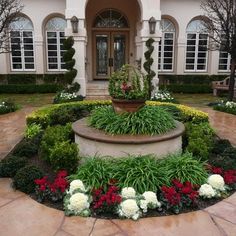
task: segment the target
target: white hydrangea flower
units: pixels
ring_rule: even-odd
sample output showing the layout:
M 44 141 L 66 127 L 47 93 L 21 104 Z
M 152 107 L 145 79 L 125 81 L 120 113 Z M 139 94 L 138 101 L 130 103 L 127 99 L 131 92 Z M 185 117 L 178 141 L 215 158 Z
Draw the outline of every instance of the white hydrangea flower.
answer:
M 225 184 L 224 180 L 222 176 L 218 174 L 214 174 L 210 176 L 209 175 L 209 179 L 208 177 L 207 183 L 211 185 L 214 189 L 221 191 L 224 191 L 225 189 Z
M 122 198 L 128 199 L 131 198 L 135 198 L 136 197 L 136 193 L 134 189 L 135 188 L 130 187 L 126 187 L 122 189 L 121 194 Z
M 77 193 L 73 195 L 72 195 L 69 201 L 68 209 L 75 212 L 77 214 L 79 214 L 85 210 L 89 208 L 90 205 L 88 201 L 89 200 L 87 195 L 82 193 Z
M 140 210 L 137 204 L 136 200 L 132 199 L 130 199 L 123 201 L 120 205 L 120 209 L 119 214 L 120 216 L 125 217 L 130 219 L 131 217 L 133 220 L 137 220 L 139 218 L 140 214 Z
M 72 194 L 73 194 L 74 191 L 78 189 L 84 192 L 86 191 L 85 187 L 82 181 L 80 180 L 73 180 L 70 184 L 69 193 Z
M 201 186 L 198 192 L 199 192 L 199 196 L 201 196 L 205 198 L 212 198 L 216 196 L 217 194 L 215 190 L 213 189 L 211 185 L 207 184 L 205 184 L 201 185 Z
M 142 194 L 142 195 L 146 201 L 149 208 L 154 208 L 161 207 L 161 203 L 158 201 L 156 193 L 155 193 L 151 191 L 147 191 Z

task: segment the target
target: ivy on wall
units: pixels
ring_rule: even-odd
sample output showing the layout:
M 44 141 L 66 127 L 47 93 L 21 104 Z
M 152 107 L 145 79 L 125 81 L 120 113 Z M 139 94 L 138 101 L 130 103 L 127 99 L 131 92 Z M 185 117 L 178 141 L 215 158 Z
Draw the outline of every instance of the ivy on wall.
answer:
M 149 86 L 149 98 L 151 98 L 151 93 L 153 88 L 152 87 L 152 80 L 156 75 L 156 74 L 151 68 L 154 62 L 154 59 L 152 58 L 152 54 L 154 50 L 154 45 L 153 47 L 154 39 L 150 38 L 146 41 L 146 43 L 147 51 L 144 53 L 145 59 L 146 60 L 143 65 L 144 68 L 147 73 L 147 78 Z

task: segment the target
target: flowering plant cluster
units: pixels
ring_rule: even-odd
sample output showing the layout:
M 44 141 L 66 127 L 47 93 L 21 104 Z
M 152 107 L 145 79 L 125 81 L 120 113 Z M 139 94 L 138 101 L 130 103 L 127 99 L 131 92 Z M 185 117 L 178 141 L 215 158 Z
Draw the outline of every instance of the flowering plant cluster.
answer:
M 88 189 L 86 189 L 82 181 L 80 180 L 73 180 L 70 184 L 69 190 L 68 190 L 66 195 L 64 199 L 64 204 L 65 214 L 68 216 L 72 215 L 79 216 L 87 217 L 91 215 L 90 207 L 91 201 L 92 203 L 92 198 L 90 194 L 88 194 Z
M 45 200 L 46 199 L 50 200 L 54 202 L 58 201 L 63 199 L 65 192 L 68 186 L 68 181 L 66 180 L 67 174 L 67 172 L 65 171 L 59 171 L 56 176 L 56 177 L 53 182 L 49 181 L 48 177 L 46 176 L 40 179 L 37 179 L 34 181 L 36 185 L 36 190 L 35 190 L 37 197 L 38 201 L 41 202 Z
M 214 175 L 210 175 L 207 180 L 207 183 L 202 185 L 201 186 L 199 190 L 199 196 L 206 198 L 221 197 L 222 193 L 225 193 L 227 189 L 227 187 L 225 184 L 224 179 L 221 175 L 217 174 L 212 174 Z
M 120 204 L 122 200 L 122 198 L 118 192 L 119 188 L 114 185 L 108 185 L 108 187 L 107 192 L 104 187 L 101 187 L 97 189 L 94 189 L 92 193 L 93 199 L 92 207 L 94 212 L 97 214 L 102 213 L 115 213 L 115 211 L 119 203 Z
M 234 114 L 236 115 L 236 102 L 230 101 L 225 101 L 221 100 L 218 104 L 213 107 L 215 108 L 213 109 L 218 110 L 229 113 Z
M 141 195 L 137 194 L 135 190 L 131 187 L 127 187 L 122 189 L 121 194 L 123 200 L 119 206 L 118 207 L 118 211 L 117 211 L 120 218 L 126 218 L 136 220 L 144 214 L 147 213 L 148 209 L 153 209 L 160 208 L 161 204 L 157 199 L 156 193 L 149 191 L 145 192 Z
M 57 104 L 60 103 L 68 102 L 79 101 L 83 100 L 83 97 L 80 95 L 78 95 L 74 92 L 67 92 L 63 90 L 63 91 L 60 92 L 56 94 L 56 96 L 54 98 L 53 103 Z
M 169 91 L 165 90 L 160 90 L 156 91 L 153 95 L 151 99 L 152 101 L 167 102 L 175 102 L 175 100 L 173 96 L 171 95 Z
M 112 74 L 109 80 L 109 92 L 112 98 L 119 99 L 133 100 L 142 99 L 147 99 L 148 97 L 148 91 L 149 93 L 148 85 L 146 77 L 141 72 L 141 71 L 130 65 L 124 65 L 121 69 L 117 71 Z
M 12 102 L 8 101 L 0 101 L 0 115 L 3 114 L 10 113 L 8 112 L 13 112 L 17 110 L 17 106 Z
M 163 201 L 164 205 L 166 208 L 171 210 L 175 213 L 178 214 L 180 211 L 184 206 L 188 206 L 188 207 L 195 204 L 198 197 L 198 193 L 196 190 L 197 186 L 193 186 L 190 182 L 181 183 L 181 182 L 177 180 L 173 180 L 172 182 L 172 186 L 171 187 L 163 186 L 161 189 L 161 200 Z

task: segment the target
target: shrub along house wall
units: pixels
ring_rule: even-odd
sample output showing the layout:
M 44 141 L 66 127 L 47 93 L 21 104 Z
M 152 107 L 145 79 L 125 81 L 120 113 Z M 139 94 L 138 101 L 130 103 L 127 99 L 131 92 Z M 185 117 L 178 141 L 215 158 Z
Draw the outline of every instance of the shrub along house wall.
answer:
M 167 88 L 166 89 L 172 92 L 179 93 L 211 93 L 212 91 L 212 81 L 216 81 L 225 79 L 228 75 L 159 75 L 160 81 L 160 88 L 163 89 Z
M 54 93 L 61 89 L 63 85 L 64 81 L 64 74 L 0 74 L 0 93 Z

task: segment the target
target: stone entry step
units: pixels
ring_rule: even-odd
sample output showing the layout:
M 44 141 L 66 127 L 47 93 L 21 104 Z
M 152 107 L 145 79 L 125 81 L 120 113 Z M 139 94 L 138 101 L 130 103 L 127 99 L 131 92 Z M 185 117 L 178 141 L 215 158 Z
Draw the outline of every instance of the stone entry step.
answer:
M 87 92 L 86 90 L 87 97 L 109 97 L 108 86 L 108 81 L 91 81 L 93 82 L 88 82 L 87 85 Z

